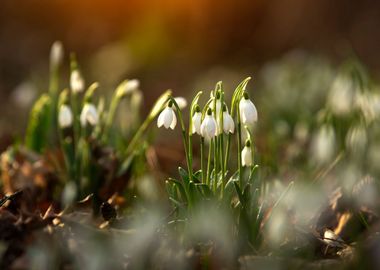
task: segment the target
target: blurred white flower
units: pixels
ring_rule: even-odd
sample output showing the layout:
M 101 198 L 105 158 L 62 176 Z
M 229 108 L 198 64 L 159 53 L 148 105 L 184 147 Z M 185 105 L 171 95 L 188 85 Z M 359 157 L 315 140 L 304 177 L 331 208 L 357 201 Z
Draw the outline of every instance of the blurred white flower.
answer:
M 88 122 L 91 126 L 95 126 L 98 122 L 99 120 L 99 116 L 96 107 L 91 103 L 85 103 L 85 105 L 83 107 L 80 117 L 81 126 L 86 127 Z
M 339 75 L 334 81 L 331 87 L 328 97 L 328 104 L 330 108 L 335 114 L 340 115 L 344 115 L 349 113 L 352 109 L 354 104 L 353 103 L 355 92 L 354 85 L 351 79 L 345 75 Z
M 234 129 L 235 127 L 233 119 L 227 110 L 224 110 L 223 113 L 223 129 L 226 134 L 230 133 L 234 133 Z
M 37 90 L 35 86 L 32 83 L 28 82 L 23 82 L 20 84 L 12 91 L 11 96 L 12 100 L 16 103 L 17 106 L 24 108 L 26 108 L 30 106 L 37 95 Z
M 366 91 L 368 92 L 360 92 L 356 95 L 355 99 L 357 108 L 361 111 L 364 117 L 367 122 L 371 122 L 379 118 L 380 114 L 380 95 L 376 93 L 370 92 Z
M 125 94 L 128 94 L 133 92 L 139 89 L 140 83 L 141 82 L 137 79 L 134 79 L 127 81 L 125 85 L 125 89 L 124 87 Z
M 177 119 L 174 110 L 173 112 L 172 104 L 173 103 L 169 102 L 168 106 L 161 112 L 158 118 L 157 123 L 158 128 L 162 127 L 163 125 L 167 130 L 169 127 L 174 130 L 177 123 Z
M 258 116 L 256 108 L 252 101 L 249 98 L 248 94 L 245 92 L 242 98 L 239 103 L 240 119 L 242 124 L 245 125 L 252 125 L 258 120 Z
M 252 166 L 253 162 L 252 157 L 251 143 L 250 140 L 247 140 L 243 149 L 241 153 L 241 158 L 242 166 L 246 166 L 247 167 Z
M 210 108 L 209 108 L 205 117 L 201 125 L 201 133 L 202 137 L 207 138 L 205 139 L 210 140 L 213 138 L 217 135 L 217 124 L 215 119 L 212 115 L 212 112 Z
M 84 80 L 79 71 L 80 70 L 74 70 L 71 72 L 70 81 L 70 86 L 73 93 L 78 93 L 83 92 L 85 85 Z
M 187 105 L 187 100 L 183 97 L 175 97 L 174 99 L 176 102 L 178 106 L 181 110 L 185 108 Z
M 332 127 L 328 125 L 323 125 L 319 130 L 314 136 L 311 145 L 311 154 L 314 159 L 319 163 L 325 163 L 331 160 L 335 152 L 335 133 Z
M 367 133 L 365 127 L 362 125 L 355 125 L 357 126 L 352 126 L 349 130 L 346 136 L 346 147 L 356 154 L 359 153 L 363 153 L 363 150 L 364 151 L 368 141 L 367 137 Z
M 195 134 L 201 135 L 201 122 L 202 114 L 199 110 L 199 112 L 195 112 L 192 118 L 192 134 L 197 133 Z
M 73 115 L 71 109 L 68 105 L 64 104 L 60 106 L 58 115 L 58 119 L 59 127 L 62 128 L 67 128 L 72 126 L 73 122 Z
M 55 67 L 59 66 L 62 62 L 63 61 L 64 51 L 62 42 L 58 41 L 55 41 L 52 46 L 51 48 L 50 55 L 50 63 L 51 67 Z

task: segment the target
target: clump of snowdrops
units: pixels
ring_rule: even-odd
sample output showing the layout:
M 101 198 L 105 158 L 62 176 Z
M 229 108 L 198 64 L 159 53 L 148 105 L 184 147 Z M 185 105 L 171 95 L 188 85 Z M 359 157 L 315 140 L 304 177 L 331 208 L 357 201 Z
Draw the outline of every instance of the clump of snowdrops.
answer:
M 226 100 L 222 82 L 218 82 L 206 103 L 202 106 L 199 102 L 202 91 L 198 92 L 193 99 L 189 108 L 189 126 L 185 126 L 182 109 L 174 98 L 170 97 L 165 108 L 160 114 L 157 120 L 157 126 L 167 128 L 174 129 L 178 122 L 181 129 L 187 164 L 187 169 L 179 167 L 180 179 L 169 178 L 166 182 L 167 191 L 176 213 L 170 223 L 176 228 L 184 228 L 189 227 L 200 208 L 221 209 L 225 216 L 224 222 L 231 216 L 232 222 L 229 231 L 234 233 L 232 239 L 238 239 L 239 244 L 256 247 L 261 243 L 260 229 L 263 219 L 263 190 L 258 175 L 258 165 L 255 164 L 253 127 L 258 119 L 258 114 L 255 106 L 250 97 L 246 88 L 250 78 L 249 76 L 238 85 L 232 95 L 231 101 Z M 200 167 L 195 169 L 193 151 L 195 147 L 200 147 Z M 199 137 L 199 144 L 195 144 L 195 136 Z M 236 148 L 231 147 L 236 140 Z M 231 167 L 233 163 L 237 163 L 237 167 Z
M 105 96 L 97 94 L 99 83 L 95 82 L 87 85 L 77 62 L 74 54 L 71 55 L 69 84 L 67 88 L 61 87 L 60 75 L 64 57 L 63 45 L 59 42 L 55 42 L 52 46 L 50 60 L 50 77 L 49 92 L 41 95 L 33 107 L 30 115 L 25 142 L 27 148 L 38 153 L 45 154 L 56 149 L 63 155 L 49 155 L 55 162 L 59 176 L 64 186 L 62 198 L 63 203 L 67 205 L 90 194 L 94 194 L 94 201 L 99 203 L 108 198 L 100 198 L 100 193 L 108 188 L 114 192 L 122 193 L 124 190 L 116 190 L 113 186 L 113 180 L 121 177 L 126 174 L 131 167 L 137 156 L 142 156 L 146 150 L 147 144 L 144 135 L 150 124 L 162 109 L 170 94 L 169 90 L 160 96 L 144 122 L 139 122 L 139 112 L 142 101 L 142 93 L 139 88 L 140 82 L 136 79 L 123 81 L 118 85 L 108 103 Z M 129 111 L 131 121 L 126 132 L 114 124 L 120 104 Z

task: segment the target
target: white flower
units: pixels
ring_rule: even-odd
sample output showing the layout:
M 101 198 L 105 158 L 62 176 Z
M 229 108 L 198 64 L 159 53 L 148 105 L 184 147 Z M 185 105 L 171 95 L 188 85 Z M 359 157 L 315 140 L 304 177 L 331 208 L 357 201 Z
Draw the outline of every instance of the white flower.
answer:
M 78 93 L 83 92 L 85 86 L 84 84 L 84 80 L 81 75 L 79 71 L 80 70 L 74 70 L 71 72 L 70 81 L 70 85 L 71 89 L 74 93 Z
M 167 130 L 169 127 L 174 130 L 177 123 L 177 119 L 174 111 L 173 111 L 171 102 L 169 102 L 168 106 L 161 112 L 158 118 L 157 124 L 158 128 L 162 127 L 163 125 Z
M 335 145 L 336 141 L 334 129 L 331 126 L 327 125 L 323 125 L 317 132 L 313 137 L 311 144 L 311 155 L 313 156 L 314 160 L 321 164 L 325 163 L 331 160 L 335 152 Z
M 230 114 L 229 114 L 227 110 L 225 111 L 223 111 L 223 129 L 226 134 L 230 133 L 234 133 L 234 129 L 235 127 L 233 119 Z
M 242 151 L 241 154 L 241 158 L 242 166 L 247 166 L 245 167 L 252 166 L 253 161 L 252 160 L 252 155 L 251 144 L 249 140 L 247 140 L 245 146 Z
M 244 95 L 240 101 L 239 105 L 240 119 L 243 125 L 252 125 L 258 120 L 258 116 L 256 108 L 252 101 L 249 98 L 247 93 L 244 93 Z
M 50 55 L 50 62 L 52 67 L 56 67 L 62 63 L 64 51 L 63 53 L 63 46 L 61 42 L 59 41 L 55 41 L 52 46 L 51 48 Z
M 131 79 L 133 80 L 130 80 L 125 83 L 124 90 L 124 94 L 128 94 L 133 92 L 137 90 L 138 90 L 138 89 L 140 85 L 140 81 L 136 79 Z
M 174 99 L 176 102 L 178 106 L 181 110 L 185 108 L 187 105 L 187 100 L 183 97 L 175 97 Z
M 60 106 L 59 111 L 58 117 L 58 121 L 60 128 L 67 128 L 71 126 L 72 126 L 73 120 L 73 115 L 71 110 L 69 106 L 65 104 L 64 104 Z
M 99 120 L 99 116 L 96 107 L 91 103 L 85 103 L 85 105 L 83 107 L 80 117 L 80 121 L 82 126 L 84 127 L 88 124 L 87 123 L 91 125 L 91 126 L 95 126 L 98 122 Z
M 202 113 L 200 112 L 195 112 L 192 118 L 192 134 L 197 133 L 199 135 L 201 135 L 201 123 Z
M 331 87 L 328 97 L 328 104 L 332 111 L 337 115 L 345 115 L 349 113 L 352 109 L 354 100 L 355 92 L 355 87 L 353 81 L 346 75 L 339 75 L 334 81 Z
M 209 108 L 205 117 L 201 125 L 201 135 L 208 140 L 209 140 L 216 136 L 217 134 L 217 124 L 215 119 L 212 115 L 211 109 Z

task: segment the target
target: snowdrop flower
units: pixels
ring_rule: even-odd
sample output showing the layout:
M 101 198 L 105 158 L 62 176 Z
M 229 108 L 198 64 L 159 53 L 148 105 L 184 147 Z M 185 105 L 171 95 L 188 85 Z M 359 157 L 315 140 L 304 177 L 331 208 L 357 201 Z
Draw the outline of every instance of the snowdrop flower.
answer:
M 352 80 L 346 75 L 339 75 L 334 81 L 332 85 L 329 93 L 327 102 L 332 111 L 337 115 L 345 115 L 349 113 L 352 109 L 354 101 L 355 91 L 355 86 Z
M 63 53 L 63 46 L 61 42 L 59 41 L 55 41 L 52 46 L 51 48 L 50 55 L 50 62 L 52 67 L 56 67 L 60 65 L 62 63 L 64 51 Z
M 217 124 L 215 119 L 212 115 L 212 110 L 209 108 L 208 107 L 207 113 L 201 125 L 201 133 L 202 137 L 207 138 L 205 139 L 210 140 L 213 138 L 217 135 Z
M 73 93 L 78 93 L 83 92 L 85 86 L 84 84 L 84 80 L 79 71 L 80 70 L 74 70 L 71 72 L 70 81 L 70 86 Z
M 240 119 L 243 125 L 252 125 L 258 120 L 258 116 L 256 108 L 252 101 L 249 98 L 248 93 L 244 92 L 243 96 L 239 103 L 239 105 Z
M 91 126 L 95 126 L 98 122 L 99 120 L 99 116 L 96 107 L 91 103 L 87 102 L 83 107 L 80 117 L 80 120 L 82 127 L 86 127 L 88 122 Z
M 346 136 L 346 147 L 352 151 L 356 156 L 360 156 L 359 154 L 364 152 L 368 142 L 368 138 L 367 133 L 365 128 L 363 124 L 359 124 L 351 127 L 348 132 Z
M 235 127 L 233 119 L 229 113 L 226 106 L 224 104 L 223 109 L 223 129 L 226 134 L 230 133 L 234 133 L 234 129 Z
M 199 105 L 196 105 L 195 112 L 192 118 L 192 134 L 197 133 L 195 134 L 201 135 L 201 123 L 202 113 L 201 113 Z
M 320 164 L 326 163 L 326 162 L 330 161 L 333 156 L 335 152 L 335 145 L 336 141 L 334 129 L 329 125 L 326 124 L 321 127 L 313 137 L 311 144 L 311 155 L 313 156 L 314 160 Z
M 137 90 L 138 90 L 140 85 L 140 81 L 136 79 L 132 79 L 132 80 L 127 81 L 124 87 L 124 94 L 128 94 L 132 93 Z
M 242 166 L 244 166 L 249 167 L 247 166 L 252 166 L 253 160 L 252 161 L 252 156 L 251 143 L 249 139 L 247 140 L 246 141 L 245 146 L 242 151 L 241 154 Z
M 73 120 L 73 115 L 71 110 L 69 106 L 65 104 L 64 104 L 60 106 L 58 115 L 58 119 L 59 127 L 62 128 L 67 128 L 72 126 Z
M 183 97 L 175 97 L 174 99 L 176 102 L 178 106 L 181 110 L 185 108 L 187 105 L 187 100 Z
M 171 101 L 169 101 L 168 105 L 160 114 L 158 118 L 157 124 L 158 128 L 164 126 L 167 130 L 169 127 L 174 130 L 175 127 L 177 123 L 177 119 L 174 111 L 172 107 L 173 106 L 173 102 Z

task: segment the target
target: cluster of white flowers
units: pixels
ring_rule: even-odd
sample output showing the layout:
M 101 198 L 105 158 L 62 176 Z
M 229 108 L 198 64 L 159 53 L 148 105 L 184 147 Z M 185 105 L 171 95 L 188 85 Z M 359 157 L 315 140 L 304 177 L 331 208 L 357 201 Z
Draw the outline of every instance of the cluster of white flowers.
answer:
M 217 93 L 215 97 L 211 96 L 212 101 L 210 102 L 204 115 L 203 114 L 198 104 L 195 104 L 194 110 L 191 119 L 191 134 L 197 134 L 209 141 L 224 132 L 226 134 L 233 134 L 235 130 L 235 125 L 233 117 L 229 114 L 227 106 L 223 104 L 220 97 L 220 93 Z M 239 107 L 240 123 L 246 126 L 251 126 L 258 120 L 258 116 L 256 108 L 246 92 L 244 92 L 239 102 Z M 170 100 L 167 105 L 160 114 L 157 121 L 157 126 L 174 129 L 177 123 L 176 111 L 172 108 L 173 104 L 173 100 Z M 251 141 L 248 139 L 242 151 L 242 166 L 252 166 L 252 158 Z M 187 105 L 187 101 L 183 97 L 174 99 L 180 109 L 181 109 Z
M 82 127 L 90 126 L 94 126 L 98 124 L 99 120 L 99 115 L 98 111 L 96 107 L 91 101 L 87 100 L 84 104 L 79 116 L 79 120 Z M 70 106 L 66 102 L 60 105 L 58 112 L 58 124 L 60 128 L 68 128 L 72 127 L 74 119 L 74 115 L 72 110 Z M 74 95 L 83 92 L 85 86 L 84 81 L 78 69 L 76 69 L 71 72 L 70 79 L 70 85 L 71 91 Z M 125 82 L 122 86 L 121 93 L 122 95 L 131 94 L 138 91 L 140 83 L 138 79 L 134 79 Z M 175 117 L 175 113 L 171 114 Z M 175 125 L 174 123 L 173 129 Z

